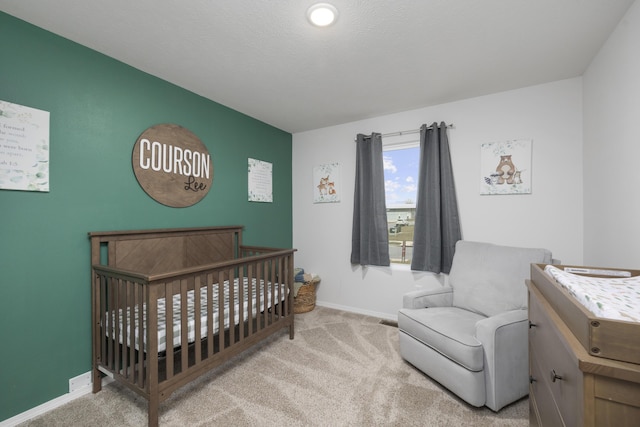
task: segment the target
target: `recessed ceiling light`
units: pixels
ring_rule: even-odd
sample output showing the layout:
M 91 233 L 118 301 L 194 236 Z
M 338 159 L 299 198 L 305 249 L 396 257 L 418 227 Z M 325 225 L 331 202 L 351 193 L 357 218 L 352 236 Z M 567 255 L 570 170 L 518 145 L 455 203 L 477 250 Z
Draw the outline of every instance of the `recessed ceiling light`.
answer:
M 316 26 L 324 27 L 328 26 L 334 23 L 337 18 L 338 12 L 336 8 L 332 5 L 327 3 L 318 3 L 313 5 L 308 9 L 307 13 L 307 17 L 312 24 Z

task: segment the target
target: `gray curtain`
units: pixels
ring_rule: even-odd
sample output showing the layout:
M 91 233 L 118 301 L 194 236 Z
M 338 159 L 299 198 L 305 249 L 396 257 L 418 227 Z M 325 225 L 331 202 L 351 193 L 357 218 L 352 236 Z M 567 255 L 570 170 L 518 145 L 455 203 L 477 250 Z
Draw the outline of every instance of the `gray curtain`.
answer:
M 461 233 L 447 133 L 447 126 L 443 121 L 439 126 L 436 122 L 430 126 L 422 125 L 420 132 L 420 170 L 419 175 L 414 234 L 414 246 L 412 258 L 411 269 L 439 273 L 449 273 L 454 255 L 456 242 L 461 239 Z
M 387 228 L 387 219 L 385 197 L 383 160 L 381 135 L 373 132 L 371 136 L 358 134 L 356 140 L 356 175 L 355 186 L 351 260 L 351 264 L 386 266 L 390 265 Z

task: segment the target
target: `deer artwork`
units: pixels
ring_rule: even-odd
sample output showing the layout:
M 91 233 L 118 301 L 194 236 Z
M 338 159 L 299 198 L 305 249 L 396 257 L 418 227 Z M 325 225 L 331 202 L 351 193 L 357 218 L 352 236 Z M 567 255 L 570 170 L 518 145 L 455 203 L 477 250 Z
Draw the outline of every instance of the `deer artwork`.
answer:
M 329 175 L 327 175 L 327 176 L 323 178 L 321 176 L 320 180 L 320 184 L 317 187 L 319 191 L 320 195 L 327 195 L 329 190 Z
M 516 170 L 514 173 L 513 180 L 514 184 L 522 184 L 523 182 L 521 176 L 521 172 L 522 174 L 523 170 Z
M 337 193 L 335 189 L 335 182 L 328 182 L 328 194 L 330 195 L 334 195 Z

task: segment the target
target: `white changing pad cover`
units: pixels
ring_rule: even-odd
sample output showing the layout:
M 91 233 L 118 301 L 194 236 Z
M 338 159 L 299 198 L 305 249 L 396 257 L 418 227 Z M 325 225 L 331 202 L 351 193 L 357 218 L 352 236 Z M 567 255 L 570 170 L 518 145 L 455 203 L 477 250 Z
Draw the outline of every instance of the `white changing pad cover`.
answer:
M 254 318 L 258 310 L 264 309 L 265 287 L 266 289 L 267 307 L 271 307 L 271 295 L 272 285 L 261 280 L 257 287 L 257 281 L 252 279 L 252 314 Z M 165 298 L 160 298 L 158 302 L 158 352 L 166 351 L 166 309 Z M 181 346 L 181 320 L 180 316 L 181 304 L 181 295 L 177 294 L 173 296 L 173 347 Z M 188 343 L 195 342 L 195 311 L 194 290 L 187 292 L 187 302 L 188 318 L 187 329 Z M 206 338 L 208 333 L 207 316 L 207 288 L 203 286 L 200 290 L 201 323 L 200 332 L 200 338 Z M 212 290 L 213 334 L 217 334 L 219 329 L 218 286 L 214 284 Z M 223 290 L 225 311 L 224 324 L 226 330 L 229 326 L 229 310 L 230 294 L 229 281 L 225 281 Z M 238 324 L 240 315 L 238 302 L 239 288 L 239 280 L 235 278 L 234 287 L 234 324 Z M 248 319 L 249 298 L 247 298 L 248 288 L 248 280 L 245 276 L 243 285 L 244 307 L 244 320 Z M 275 300 L 284 301 L 287 292 L 285 284 L 275 285 Z M 134 346 L 139 350 L 138 306 L 135 305 L 135 329 Z M 119 310 L 119 342 L 123 344 L 123 310 Z M 256 307 L 256 297 L 258 293 L 256 288 L 259 288 L 260 301 L 260 307 Z M 143 321 L 146 325 L 146 304 L 143 304 Z M 129 307 L 126 311 L 127 323 L 131 319 Z M 127 345 L 131 345 L 131 338 L 129 335 Z M 110 313 L 106 313 L 108 325 Z M 144 341 L 145 352 L 147 345 L 145 336 Z
M 564 288 L 586 308 L 598 317 L 609 319 L 636 322 L 640 322 L 640 276 L 620 278 L 600 278 L 584 276 L 567 272 L 548 264 L 544 271 L 550 275 Z

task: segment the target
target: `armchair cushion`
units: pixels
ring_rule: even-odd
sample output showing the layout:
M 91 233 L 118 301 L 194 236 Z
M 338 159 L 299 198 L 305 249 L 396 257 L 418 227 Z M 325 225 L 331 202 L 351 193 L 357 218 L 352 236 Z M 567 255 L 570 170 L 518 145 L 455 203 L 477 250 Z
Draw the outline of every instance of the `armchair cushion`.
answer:
M 453 306 L 469 310 L 487 316 L 492 316 L 501 312 L 519 309 L 527 308 L 527 293 L 524 280 L 529 277 L 531 263 L 551 263 L 551 252 L 545 249 L 508 247 L 485 243 L 458 240 L 449 278 L 449 285 L 455 289 L 453 293 Z
M 403 308 L 410 308 L 415 309 L 420 308 L 444 306 L 451 306 L 453 296 L 451 287 L 437 285 L 436 287 L 420 289 L 407 293 L 403 295 Z
M 484 349 L 481 342 L 475 339 L 476 323 L 484 319 L 484 316 L 469 311 L 454 307 L 436 307 L 427 309 L 400 309 L 398 317 L 398 328 L 425 345 L 430 347 L 450 359 L 469 370 L 478 372 L 483 370 Z

